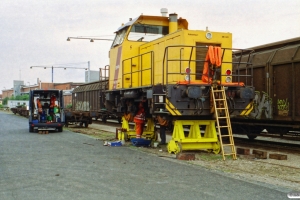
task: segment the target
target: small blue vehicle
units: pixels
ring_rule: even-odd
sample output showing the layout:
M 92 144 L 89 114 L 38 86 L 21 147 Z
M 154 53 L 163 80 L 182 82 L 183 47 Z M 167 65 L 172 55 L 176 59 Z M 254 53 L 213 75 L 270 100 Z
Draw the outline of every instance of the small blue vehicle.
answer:
M 63 92 L 62 90 L 56 90 L 31 90 L 29 94 L 29 132 L 47 133 L 50 131 L 56 131 L 61 132 L 63 131 L 63 127 L 65 123 L 64 109 Z

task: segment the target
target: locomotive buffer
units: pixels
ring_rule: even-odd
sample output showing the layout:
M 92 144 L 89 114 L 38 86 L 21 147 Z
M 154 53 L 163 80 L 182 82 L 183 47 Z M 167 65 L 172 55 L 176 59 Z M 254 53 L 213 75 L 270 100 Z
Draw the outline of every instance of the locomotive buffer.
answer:
M 214 105 L 215 114 L 217 125 L 219 139 L 221 146 L 222 155 L 224 161 L 226 155 L 231 155 L 234 160 L 237 159 L 236 154 L 236 153 L 232 131 L 229 113 L 228 108 L 225 91 L 224 86 L 222 86 L 219 88 L 212 86 L 211 88 L 212 94 L 212 98 Z M 226 122 L 221 125 L 220 126 L 220 121 L 224 121 Z M 230 147 L 230 151 L 227 150 L 229 149 L 224 147 L 226 147 Z M 223 131 L 223 135 L 221 130 L 221 129 L 226 129 Z M 227 143 L 224 144 L 225 140 Z

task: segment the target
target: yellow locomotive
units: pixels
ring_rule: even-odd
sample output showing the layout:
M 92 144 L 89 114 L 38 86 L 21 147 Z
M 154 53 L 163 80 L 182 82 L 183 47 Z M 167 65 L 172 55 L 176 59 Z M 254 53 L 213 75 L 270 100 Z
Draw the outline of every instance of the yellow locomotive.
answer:
M 231 58 L 242 58 L 242 54 L 246 52 L 250 55 L 249 50 L 232 49 L 232 34 L 227 32 L 212 32 L 208 30 L 189 30 L 187 19 L 179 18 L 175 13 L 168 16 L 153 16 L 141 15 L 118 28 L 109 53 L 110 61 L 108 83 L 108 88 L 105 92 L 105 109 L 123 116 L 123 129 L 129 129 L 125 122 L 131 121 L 136 113 L 141 101 L 148 120 L 147 132 L 153 133 L 154 127 L 153 118 L 159 117 L 174 123 L 173 146 L 170 151 L 176 153 L 183 149 L 197 149 L 198 142 L 185 145 L 184 138 L 197 139 L 202 138 L 200 127 L 206 126 L 205 132 L 206 136 L 216 138 L 214 123 L 210 124 L 216 117 L 217 108 L 227 105 L 231 117 L 248 114 L 251 110 L 251 103 L 254 96 L 254 89 L 251 82 L 251 70 L 250 56 L 246 59 L 238 59 L 233 63 Z M 213 88 L 218 91 L 224 90 L 226 101 L 217 103 L 219 94 L 213 95 Z M 207 140 L 203 143 L 212 143 L 203 148 L 211 149 L 218 151 L 215 140 Z M 194 123 L 196 127 L 186 138 L 182 128 L 186 125 L 193 129 Z M 239 82 L 239 67 L 250 73 L 243 75 L 243 80 L 250 80 L 245 82 Z M 131 132 L 127 130 L 127 137 Z

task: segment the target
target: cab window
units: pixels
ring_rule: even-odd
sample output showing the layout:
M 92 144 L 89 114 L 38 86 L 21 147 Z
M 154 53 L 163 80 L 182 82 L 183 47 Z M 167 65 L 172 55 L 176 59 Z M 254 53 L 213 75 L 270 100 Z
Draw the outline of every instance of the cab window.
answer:
M 112 47 L 114 47 L 118 45 L 122 44 L 122 43 L 124 40 L 127 30 L 128 30 L 128 26 L 122 29 L 117 32 L 116 31 L 116 35 L 112 45 Z
M 165 35 L 167 35 L 169 31 L 168 26 L 147 25 L 141 24 L 136 24 L 134 25 L 133 25 L 128 36 L 128 40 L 135 41 L 151 41 L 164 36 Z

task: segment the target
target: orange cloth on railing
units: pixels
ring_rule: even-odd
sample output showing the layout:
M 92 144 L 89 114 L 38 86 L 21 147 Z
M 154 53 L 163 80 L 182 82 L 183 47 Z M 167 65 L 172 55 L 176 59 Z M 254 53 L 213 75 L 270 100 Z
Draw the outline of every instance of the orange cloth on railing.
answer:
M 213 71 L 210 71 L 209 66 L 209 64 L 215 65 L 216 67 L 220 67 L 222 63 L 221 56 L 221 48 L 219 47 L 208 46 L 208 51 L 206 55 L 203 71 L 202 80 L 204 82 L 210 82 L 212 81 L 212 77 L 208 78 L 209 72 L 211 77 L 212 75 L 213 77 Z

